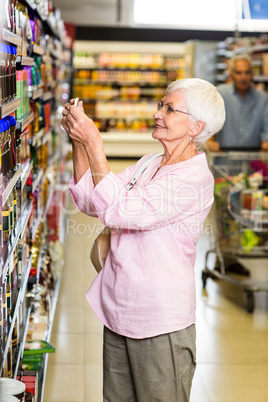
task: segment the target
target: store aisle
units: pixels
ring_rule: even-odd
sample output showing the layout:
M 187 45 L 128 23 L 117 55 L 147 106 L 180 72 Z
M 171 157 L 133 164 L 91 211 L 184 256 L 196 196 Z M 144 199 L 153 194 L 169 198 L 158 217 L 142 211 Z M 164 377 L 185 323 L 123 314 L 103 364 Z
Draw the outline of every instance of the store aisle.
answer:
M 202 290 L 201 274 L 204 264 L 205 253 L 209 246 L 207 237 L 203 235 L 198 245 L 198 256 L 196 266 L 197 320 L 197 356 L 198 364 L 192 391 L 191 402 L 267 402 L 268 395 L 268 294 L 264 293 L 255 294 L 256 307 L 253 314 L 249 314 L 245 311 L 243 293 L 236 287 L 223 282 L 208 280 L 206 290 Z M 100 224 L 98 220 L 76 212 L 72 204 L 69 211 L 65 252 L 65 263 L 51 341 L 57 352 L 49 357 L 44 402 L 102 402 L 102 326 L 92 311 L 85 298 L 85 292 L 96 275 L 89 259 L 89 253 L 92 242 L 96 236 L 94 231 Z M 267 260 L 247 260 L 247 264 L 251 270 L 252 274 L 268 281 L 268 273 Z M 134 161 L 111 160 L 112 171 L 120 171 Z

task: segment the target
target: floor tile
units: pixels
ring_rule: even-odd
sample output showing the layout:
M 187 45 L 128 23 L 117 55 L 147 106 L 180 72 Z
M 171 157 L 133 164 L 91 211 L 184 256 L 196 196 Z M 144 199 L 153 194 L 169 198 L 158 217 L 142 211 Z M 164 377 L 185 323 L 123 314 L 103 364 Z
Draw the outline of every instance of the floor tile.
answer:
M 204 384 L 209 396 L 209 400 L 213 402 L 264 402 L 268 400 L 268 384 L 267 380 L 268 376 L 268 365 L 228 365 L 222 364 L 220 365 L 200 365 L 200 374 L 203 384 Z
M 201 378 L 199 370 L 199 367 L 197 366 L 192 385 L 191 395 L 190 398 L 190 402 L 210 402 L 209 399 L 207 392 Z
M 55 402 L 84 402 L 84 365 L 54 364 L 56 365 L 50 364 L 47 373 L 46 384 L 44 396 L 44 402 L 52 401 Z
M 99 319 L 97 317 L 91 307 L 86 300 L 86 303 L 84 315 L 84 333 L 97 333 L 102 335 L 103 333 L 103 325 Z
M 101 333 L 90 333 L 84 335 L 85 343 L 84 350 L 84 354 L 85 364 L 101 365 L 102 363 L 103 341 L 103 337 Z
M 102 371 L 102 365 L 86 364 L 84 367 L 84 390 L 85 394 L 84 399 L 85 402 L 101 402 L 103 401 L 102 394 L 102 380 L 103 376 Z
M 55 333 L 53 332 L 50 343 L 55 347 L 55 352 L 49 356 L 50 362 L 52 364 L 84 364 L 84 351 L 85 347 L 84 342 L 84 334 L 82 333 L 77 334 L 63 333 Z
M 83 333 L 84 329 L 84 313 L 83 309 L 79 309 L 74 306 L 75 307 L 63 309 L 57 308 L 54 321 L 53 328 L 53 332 L 60 333 Z
M 201 363 L 238 364 L 263 364 L 267 364 L 268 368 L 268 337 L 267 332 L 260 333 L 258 332 L 237 332 L 224 330 L 226 331 L 215 331 L 197 332 L 197 345 L 198 361 Z

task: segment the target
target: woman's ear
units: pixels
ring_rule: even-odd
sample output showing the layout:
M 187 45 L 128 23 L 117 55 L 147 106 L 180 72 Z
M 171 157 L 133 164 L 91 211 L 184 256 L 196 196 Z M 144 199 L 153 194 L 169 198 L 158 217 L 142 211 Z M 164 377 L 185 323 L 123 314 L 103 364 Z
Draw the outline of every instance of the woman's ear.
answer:
M 199 121 L 195 121 L 193 127 L 191 131 L 191 134 L 193 137 L 197 135 L 204 129 L 206 124 L 204 123 L 206 122 Z

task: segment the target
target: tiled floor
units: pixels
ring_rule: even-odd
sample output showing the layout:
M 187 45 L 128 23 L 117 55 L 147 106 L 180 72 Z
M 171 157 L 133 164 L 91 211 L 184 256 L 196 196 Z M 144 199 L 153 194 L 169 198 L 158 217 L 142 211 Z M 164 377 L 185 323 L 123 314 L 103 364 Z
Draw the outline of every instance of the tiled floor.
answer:
M 204 266 L 205 253 L 210 244 L 204 235 L 198 245 L 198 254 L 196 266 L 197 320 L 197 356 L 198 364 L 192 388 L 191 402 L 268 402 L 268 293 L 255 293 L 255 309 L 253 314 L 248 314 L 245 309 L 244 294 L 240 288 L 222 281 L 208 280 L 206 290 L 202 289 L 201 272 Z M 89 251 L 95 235 L 93 229 L 99 226 L 99 221 L 76 212 L 72 204 L 67 223 L 67 233 L 65 253 L 65 263 L 51 341 L 56 350 L 55 354 L 49 356 L 44 402 L 102 402 L 102 326 L 87 303 L 85 297 L 85 292 L 96 274 L 89 260 Z M 253 276 L 257 276 L 268 282 L 268 261 L 251 259 L 246 261 Z M 122 161 L 111 161 L 112 171 L 119 171 L 132 162 Z

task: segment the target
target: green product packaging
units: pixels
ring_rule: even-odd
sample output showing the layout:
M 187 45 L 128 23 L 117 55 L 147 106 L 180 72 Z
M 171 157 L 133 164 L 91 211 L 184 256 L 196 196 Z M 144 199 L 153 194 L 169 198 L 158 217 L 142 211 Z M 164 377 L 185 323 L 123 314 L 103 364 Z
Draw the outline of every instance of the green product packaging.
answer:
M 32 355 L 39 355 L 45 353 L 51 353 L 55 352 L 55 348 L 50 344 L 46 341 L 40 340 L 42 341 L 28 341 L 25 343 L 24 352 L 24 357 Z
M 15 113 L 16 117 L 16 120 L 20 120 L 23 118 L 24 114 L 24 107 L 23 88 L 23 72 L 22 70 L 18 70 L 16 73 L 16 85 L 17 95 L 20 99 L 21 97 L 21 102 L 20 107 L 16 109 Z

